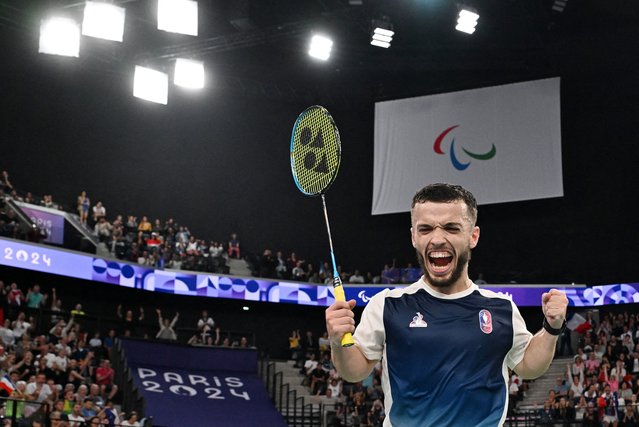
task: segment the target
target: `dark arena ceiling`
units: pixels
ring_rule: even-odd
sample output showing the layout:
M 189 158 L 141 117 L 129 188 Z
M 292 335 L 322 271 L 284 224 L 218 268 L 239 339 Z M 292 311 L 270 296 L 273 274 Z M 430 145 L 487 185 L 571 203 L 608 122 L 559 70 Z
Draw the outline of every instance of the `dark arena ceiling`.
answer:
M 79 61 L 84 67 L 102 72 L 128 75 L 135 64 L 168 69 L 173 59 L 182 57 L 203 59 L 212 78 L 210 84 L 223 89 L 296 101 L 315 98 L 318 93 L 334 102 L 349 102 L 365 99 L 381 100 L 532 78 L 573 73 L 620 70 L 637 61 L 635 52 L 639 41 L 639 3 L 629 0 L 568 0 L 562 13 L 553 9 L 554 0 L 484 0 L 464 3 L 478 11 L 480 18 L 475 34 L 469 35 L 454 30 L 459 3 L 445 0 L 334 0 L 312 1 L 286 0 L 199 0 L 199 35 L 195 37 L 162 32 L 155 28 L 156 1 L 147 0 L 117 0 L 112 2 L 126 8 L 126 20 L 123 44 L 83 37 Z M 13 1 L 1 0 L 0 19 L 3 51 L 25 60 L 37 56 L 39 20 L 51 12 L 63 13 L 81 20 L 84 2 L 71 0 Z M 394 24 L 395 36 L 390 50 L 369 45 L 372 21 L 385 16 Z M 312 60 L 306 53 L 310 36 L 315 33 L 329 34 L 334 40 L 332 57 L 326 62 Z M 69 61 L 65 57 L 47 60 Z
M 199 0 L 199 35 L 195 37 L 158 31 L 156 27 L 157 0 L 113 0 L 127 10 L 123 44 L 82 36 L 79 59 L 38 54 L 39 22 L 54 12 L 82 20 L 83 0 L 0 0 L 0 88 L 1 168 L 9 170 L 15 185 L 44 194 L 50 193 L 71 206 L 83 187 L 115 213 L 136 213 L 162 218 L 173 216 L 206 238 L 223 239 L 235 230 L 256 254 L 268 247 L 305 254 L 309 259 L 322 260 L 327 254 L 323 233 L 310 231 L 324 223 L 317 200 L 300 196 L 290 176 L 290 130 L 296 116 L 309 105 L 322 104 L 336 117 L 344 144 L 342 168 L 329 197 L 331 208 L 341 203 L 349 208 L 330 211 L 335 248 L 346 268 L 376 271 L 396 258 L 399 266 L 416 260 L 408 235 L 409 214 L 371 215 L 374 102 L 560 76 L 564 197 L 481 206 L 482 243 L 473 256 L 471 272 L 521 283 L 556 282 L 600 284 L 639 280 L 636 216 L 631 204 L 638 196 L 636 167 L 639 151 L 636 117 L 639 113 L 639 0 L 564 0 L 564 11 L 554 11 L 555 0 L 477 0 L 466 3 L 480 14 L 476 32 L 470 36 L 455 30 L 459 3 L 443 0 Z M 207 80 L 205 89 L 196 93 L 171 89 L 166 107 L 132 97 L 133 67 L 141 65 L 171 73 L 175 57 L 204 60 Z M 369 45 L 373 20 L 384 17 L 393 23 L 395 35 L 389 50 Z M 329 61 L 317 61 L 307 54 L 310 37 L 317 32 L 333 37 L 334 45 Z

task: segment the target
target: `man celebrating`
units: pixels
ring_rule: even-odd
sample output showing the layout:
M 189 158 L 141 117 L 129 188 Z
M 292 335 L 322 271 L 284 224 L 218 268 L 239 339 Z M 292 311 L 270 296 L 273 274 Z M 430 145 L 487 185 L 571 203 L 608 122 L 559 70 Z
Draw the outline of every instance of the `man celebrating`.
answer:
M 386 415 L 383 426 L 502 426 L 506 416 L 508 395 L 508 367 L 524 378 L 536 378 L 546 371 L 553 358 L 557 337 L 565 326 L 565 318 L 568 301 L 565 294 L 554 289 L 542 296 L 544 328 L 533 337 L 528 331 L 518 309 L 511 299 L 487 290 L 479 289 L 468 277 L 468 267 L 471 251 L 478 244 L 480 229 L 476 226 L 477 206 L 474 196 L 462 187 L 448 184 L 432 184 L 417 192 L 413 199 L 411 214 L 411 238 L 424 274 L 419 281 L 403 289 L 385 290 L 374 296 L 364 310 L 360 323 L 356 329 L 352 310 L 356 301 L 336 302 L 326 310 L 326 319 L 335 367 L 344 379 L 353 382 L 366 378 L 378 361 L 382 359 Z M 341 348 L 340 341 L 344 333 L 354 331 L 355 346 Z

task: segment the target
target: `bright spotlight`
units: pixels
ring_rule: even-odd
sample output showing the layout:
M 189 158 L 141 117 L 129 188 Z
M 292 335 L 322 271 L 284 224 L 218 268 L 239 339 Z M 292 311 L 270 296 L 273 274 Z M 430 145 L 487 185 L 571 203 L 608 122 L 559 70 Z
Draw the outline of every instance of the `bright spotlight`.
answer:
M 310 56 L 322 60 L 327 60 L 330 56 L 331 51 L 333 43 L 332 39 L 322 36 L 316 35 L 312 37 L 310 48 L 308 52 Z
M 144 67 L 136 66 L 135 68 L 133 96 L 150 101 L 166 105 L 168 101 L 168 75 L 159 71 Z
M 179 86 L 194 89 L 200 89 L 204 87 L 204 64 L 200 61 L 178 58 L 175 64 L 174 83 Z
M 108 3 L 92 1 L 86 1 L 85 5 L 83 22 L 82 27 L 82 35 L 120 42 L 123 42 L 123 35 L 125 19 L 125 9 Z
M 190 35 L 194 36 L 198 36 L 198 5 L 197 1 L 187 0 L 158 0 L 158 29 L 164 31 Z
M 467 9 L 462 9 L 459 13 L 458 17 L 457 22 L 456 30 L 469 34 L 473 34 L 475 32 L 479 15 L 475 12 L 471 11 Z
M 553 2 L 552 9 L 553 10 L 560 13 L 563 12 L 567 5 L 568 1 L 569 0 L 556 0 Z
M 372 37 L 370 44 L 376 46 L 384 48 L 389 48 L 391 44 L 394 34 L 393 30 L 380 27 L 376 27 L 373 32 Z
M 80 25 L 71 19 L 60 17 L 52 17 L 41 21 L 40 30 L 39 49 L 39 53 L 75 57 L 79 57 L 80 39 Z

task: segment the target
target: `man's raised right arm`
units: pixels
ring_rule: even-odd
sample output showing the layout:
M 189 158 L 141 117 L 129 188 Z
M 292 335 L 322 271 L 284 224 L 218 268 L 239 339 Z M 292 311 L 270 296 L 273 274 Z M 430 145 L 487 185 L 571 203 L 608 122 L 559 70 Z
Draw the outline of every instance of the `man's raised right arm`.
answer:
M 325 313 L 327 330 L 331 344 L 332 361 L 341 377 L 350 382 L 356 382 L 365 379 L 372 371 L 377 361 L 367 359 L 357 345 L 346 347 L 342 347 L 340 342 L 343 335 L 347 332 L 354 332 L 355 328 L 354 314 L 352 309 L 355 305 L 355 300 L 351 300 L 347 302 L 337 301 L 327 309 Z

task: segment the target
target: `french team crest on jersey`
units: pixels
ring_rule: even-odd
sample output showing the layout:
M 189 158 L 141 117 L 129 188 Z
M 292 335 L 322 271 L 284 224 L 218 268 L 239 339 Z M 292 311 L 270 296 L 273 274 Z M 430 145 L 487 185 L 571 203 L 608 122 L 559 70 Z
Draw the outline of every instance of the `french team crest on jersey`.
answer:
M 489 334 L 493 331 L 492 317 L 491 313 L 487 310 L 486 309 L 482 309 L 479 313 L 479 323 L 481 331 L 485 333 L 485 334 Z
M 420 312 L 416 312 L 416 316 L 414 316 L 410 324 L 409 323 L 409 327 L 413 328 L 414 327 L 426 327 L 428 326 L 426 321 L 424 320 L 423 316 Z

